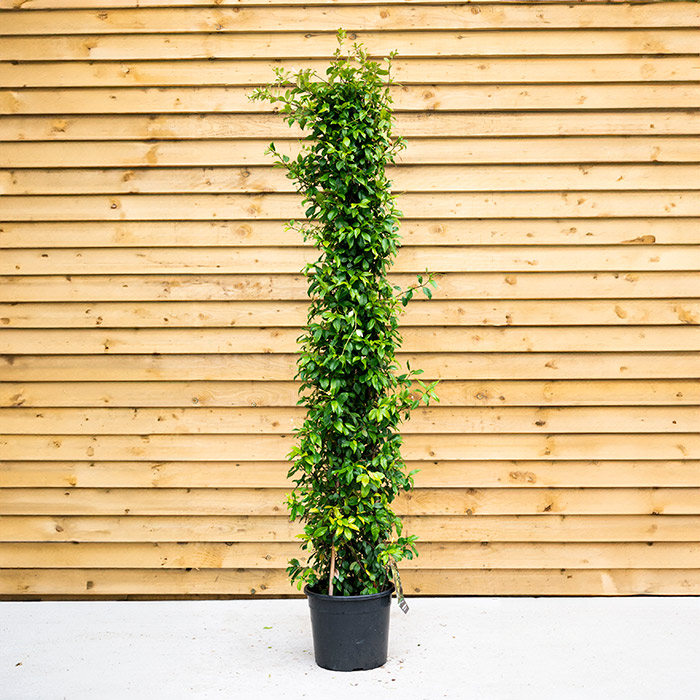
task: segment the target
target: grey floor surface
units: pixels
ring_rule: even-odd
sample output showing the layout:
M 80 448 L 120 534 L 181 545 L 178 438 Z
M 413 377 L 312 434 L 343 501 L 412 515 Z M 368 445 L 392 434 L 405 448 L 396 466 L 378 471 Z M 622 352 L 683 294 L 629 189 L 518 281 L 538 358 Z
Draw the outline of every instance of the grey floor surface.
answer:
M 442 698 L 485 700 L 575 699 L 700 700 L 700 598 L 633 598 L 414 598 L 407 616 L 393 602 L 389 659 L 384 667 L 366 672 L 342 673 L 325 671 L 314 665 L 307 601 L 301 600 L 117 602 L 0 602 L 0 700 L 193 700 L 215 698 L 354 700 L 438 700 Z

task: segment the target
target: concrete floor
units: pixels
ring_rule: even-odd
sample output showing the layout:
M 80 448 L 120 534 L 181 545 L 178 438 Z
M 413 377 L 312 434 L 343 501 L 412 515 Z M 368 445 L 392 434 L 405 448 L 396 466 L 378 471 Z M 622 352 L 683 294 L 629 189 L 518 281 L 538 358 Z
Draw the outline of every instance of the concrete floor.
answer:
M 115 602 L 0 602 L 0 700 L 166 700 L 224 698 L 235 700 L 285 699 L 354 700 L 437 700 L 441 698 L 485 700 L 599 700 L 700 700 L 700 598 L 414 598 L 407 616 L 393 602 L 389 659 L 384 668 L 347 674 L 322 670 L 314 665 L 306 600 Z

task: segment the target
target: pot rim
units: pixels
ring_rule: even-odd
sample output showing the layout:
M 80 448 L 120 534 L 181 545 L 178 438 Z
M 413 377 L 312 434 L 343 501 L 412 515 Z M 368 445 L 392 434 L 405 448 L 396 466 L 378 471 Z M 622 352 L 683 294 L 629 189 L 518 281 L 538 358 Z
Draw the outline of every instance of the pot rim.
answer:
M 364 601 L 387 596 L 391 596 L 395 590 L 395 586 L 392 582 L 389 588 L 378 593 L 372 594 L 367 594 L 351 596 L 343 596 L 322 594 L 311 590 L 308 584 L 304 587 L 303 592 L 307 597 L 331 601 Z

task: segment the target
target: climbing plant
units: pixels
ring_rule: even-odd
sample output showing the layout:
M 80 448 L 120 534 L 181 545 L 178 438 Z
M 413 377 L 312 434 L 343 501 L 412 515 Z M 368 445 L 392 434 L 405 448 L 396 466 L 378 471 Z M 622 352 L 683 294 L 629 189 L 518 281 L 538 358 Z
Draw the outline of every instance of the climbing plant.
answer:
M 301 404 L 307 413 L 289 457 L 292 464 L 289 474 L 296 486 L 287 499 L 291 519 L 303 522 L 302 546 L 309 554 L 305 563 L 292 559 L 287 570 L 292 581 L 330 595 L 361 595 L 385 591 L 396 576 L 395 562 L 416 555 L 415 536 L 402 536 L 402 522 L 390 506 L 399 493 L 413 488 L 413 472 L 407 473 L 400 452 L 402 440 L 398 427 L 419 404 L 435 399 L 434 385 L 415 380 L 422 370 L 400 367 L 395 354 L 402 343 L 397 318 L 417 290 L 429 297 L 436 284 L 432 274 L 419 275 L 415 284 L 405 289 L 392 285 L 387 274 L 397 252 L 400 214 L 385 170 L 406 143 L 392 132 L 391 64 L 394 53 L 382 63 L 371 60 L 362 45 L 356 44 L 346 53 L 342 52 L 343 31 L 338 32 L 340 45 L 323 77 L 309 68 L 292 73 L 277 68 L 274 82 L 253 92 L 250 98 L 272 102 L 290 127 L 297 125 L 305 132 L 300 153 L 295 157 L 280 153 L 273 142 L 267 150 L 295 184 L 305 210 L 305 220 L 287 223 L 318 248 L 320 258 L 302 269 L 308 281 L 309 310 L 297 365 Z

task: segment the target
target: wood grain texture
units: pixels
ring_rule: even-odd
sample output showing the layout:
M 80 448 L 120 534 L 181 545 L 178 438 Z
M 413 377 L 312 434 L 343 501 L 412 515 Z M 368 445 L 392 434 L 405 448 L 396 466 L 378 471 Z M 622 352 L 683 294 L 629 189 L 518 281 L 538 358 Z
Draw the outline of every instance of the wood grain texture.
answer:
M 72 9 L 105 8 L 119 8 L 164 7 L 168 8 L 184 6 L 192 7 L 211 6 L 211 0 L 0 0 L 0 10 Z M 224 7 L 252 5 L 258 6 L 263 5 L 315 5 L 328 8 L 340 4 L 337 0 L 217 0 L 216 4 Z M 472 3 L 478 5 L 484 4 L 482 0 L 422 0 L 422 4 L 434 4 L 443 5 Z M 531 2 L 531 0 L 488 0 L 488 4 L 494 5 L 500 3 L 514 4 Z M 549 3 L 563 2 L 568 5 L 587 2 L 590 0 L 548 0 Z M 409 4 L 414 0 L 386 0 L 382 5 Z M 353 5 L 369 4 L 373 5 L 377 4 L 377 0 L 354 0 Z M 632 4 L 645 4 L 649 0 L 628 0 Z
M 400 229 L 403 246 L 399 253 L 402 258 L 412 246 L 471 246 L 469 253 L 479 252 L 474 246 L 517 246 L 692 245 L 700 244 L 700 217 L 674 218 L 617 218 L 533 219 L 402 219 Z M 0 242 L 3 248 L 130 248 L 264 247 L 273 241 L 276 247 L 287 248 L 306 247 L 296 231 L 286 231 L 282 221 L 225 221 L 124 222 L 6 222 L 0 225 Z M 528 276 L 510 278 L 500 294 L 515 293 L 523 280 L 537 279 L 537 271 L 531 270 Z M 440 294 L 446 283 L 466 281 L 469 272 L 460 272 L 447 276 L 441 275 L 436 293 Z M 589 277 L 573 288 L 581 293 L 595 294 L 595 278 Z M 178 286 L 184 294 L 192 287 L 197 290 L 197 278 L 188 278 L 189 285 L 170 284 L 172 294 Z M 300 298 L 306 298 L 304 278 L 297 274 L 293 278 Z M 251 288 L 260 278 L 242 275 L 234 281 Z M 627 275 L 621 288 L 634 288 L 637 279 Z M 454 283 L 448 298 L 458 298 L 460 290 Z M 559 293 L 569 296 L 568 285 L 558 285 Z M 668 285 L 685 277 L 674 275 L 668 277 Z M 391 272 L 397 283 L 406 282 L 406 277 L 397 277 Z M 19 276 L 12 283 L 32 281 Z M 557 280 L 555 275 L 546 275 L 541 280 Z M 503 252 L 495 248 L 488 251 L 494 256 Z M 286 278 L 275 276 L 277 285 Z M 480 276 L 480 287 L 488 278 Z M 147 277 L 141 283 L 148 283 L 151 278 Z
M 607 109 L 613 99 L 618 109 L 655 109 L 696 108 L 700 100 L 692 84 L 664 82 L 627 84 L 584 83 L 567 85 L 557 84 L 448 84 L 402 85 L 391 90 L 395 111 L 400 112 L 420 112 L 517 110 L 521 111 L 565 109 L 583 111 Z M 204 87 L 193 85 L 188 87 L 145 87 L 105 88 L 96 86 L 89 89 L 68 87 L 55 89 L 41 88 L 0 90 L 0 114 L 62 114 L 217 113 L 223 112 L 256 113 L 270 111 L 267 106 L 248 100 L 249 87 Z M 203 155 L 203 161 L 207 163 L 210 156 Z M 29 40 L 33 49 L 36 37 Z
M 700 33 L 693 29 L 656 29 L 637 31 L 622 29 L 599 30 L 587 29 L 573 31 L 562 29 L 543 31 L 540 26 L 534 30 L 513 30 L 506 33 L 438 31 L 352 31 L 353 41 L 361 42 L 374 57 L 387 56 L 396 49 L 401 57 L 499 56 L 508 55 L 552 56 L 690 54 L 695 52 Z M 168 60 L 215 58 L 240 59 L 316 58 L 330 59 L 338 45 L 335 32 L 307 32 L 289 31 L 280 36 L 273 34 L 238 33 L 233 41 L 229 35 L 200 33 L 153 34 L 82 34 L 77 36 L 57 35 L 5 38 L 0 47 L 0 60 Z
M 697 162 L 700 157 L 695 147 L 697 139 L 691 136 L 604 136 L 580 136 L 496 137 L 463 135 L 459 137 L 438 136 L 431 138 L 418 136 L 407 141 L 407 149 L 399 155 L 398 162 L 405 165 L 428 164 L 449 165 L 518 163 L 522 164 L 561 163 L 668 163 Z M 97 149 L 90 140 L 51 140 L 6 142 L 0 152 L 0 163 L 6 168 L 37 167 L 52 167 L 189 166 L 270 166 L 269 156 L 264 154 L 270 140 L 253 138 L 233 141 L 229 132 L 216 139 L 176 139 L 171 136 L 138 141 L 139 135 L 118 141 L 119 134 L 105 131 Z M 280 153 L 293 157 L 299 152 L 298 142 L 285 138 L 274 140 Z M 15 128 L 30 126 L 37 136 L 42 138 L 40 125 L 28 124 L 24 118 L 21 124 L 15 123 Z M 64 119 L 53 124 L 58 130 L 67 126 Z M 67 105 L 67 111 L 74 111 L 74 105 Z
M 413 595 L 691 595 L 700 593 L 700 327 L 700 202 L 696 172 L 700 157 L 698 4 L 689 2 L 501 2 L 262 0 L 56 0 L 0 0 L 0 350 L 0 598 L 164 597 L 296 595 L 283 571 L 300 527 L 286 518 L 287 455 L 303 413 L 297 406 L 296 339 L 306 315 L 306 281 L 299 270 L 317 254 L 282 223 L 300 212 L 297 194 L 264 153 L 271 138 L 287 156 L 299 153 L 298 138 L 268 106 L 247 100 L 252 88 L 272 79 L 272 67 L 325 69 L 340 25 L 378 57 L 396 48 L 394 100 L 398 131 L 409 141 L 391 175 L 402 212 L 403 246 L 392 270 L 392 282 L 407 287 L 427 268 L 437 272 L 436 300 L 413 303 L 403 318 L 400 363 L 424 368 L 426 379 L 439 379 L 440 404 L 418 410 L 402 430 L 407 468 L 418 469 L 415 492 L 396 501 L 408 533 L 419 535 L 420 558 L 402 564 L 404 588 Z
M 397 513 L 411 516 L 434 515 L 451 515 L 456 516 L 561 514 L 570 515 L 700 515 L 700 491 L 696 488 L 661 488 L 564 488 L 550 489 L 534 488 L 490 489 L 446 488 L 416 489 L 409 495 L 401 495 L 395 503 Z M 211 489 L 173 489 L 15 488 L 2 488 L 0 492 L 0 515 L 235 515 L 262 516 L 283 515 L 286 510 L 284 489 Z
M 489 83 L 521 84 L 526 83 L 557 83 L 565 72 L 569 84 L 616 83 L 685 82 L 697 80 L 700 73 L 700 60 L 692 56 L 667 56 L 641 57 L 631 56 L 604 58 L 591 56 L 571 58 L 567 57 L 453 58 L 396 59 L 392 69 L 399 82 L 419 85 Z M 290 71 L 309 69 L 324 72 L 327 62 L 320 59 L 283 59 L 278 62 L 221 59 L 217 60 L 166 61 L 34 62 L 0 62 L 0 77 L 3 87 L 14 88 L 129 87 L 238 86 L 254 87 L 271 81 L 273 65 Z
M 422 192 L 465 192 L 575 190 L 682 190 L 697 173 L 696 165 L 655 165 L 579 166 L 409 166 L 387 168 L 387 174 L 391 179 L 395 193 Z M 0 193 L 7 195 L 80 194 L 128 194 L 193 193 L 296 192 L 293 184 L 281 170 L 262 167 L 240 168 L 151 168 L 145 169 L 91 169 L 13 170 L 0 173 Z
M 321 7 L 281 7 L 272 12 L 263 7 L 180 8 L 176 7 L 72 11 L 57 10 L 49 12 L 39 10 L 29 13 L 7 13 L 4 17 L 4 32 L 11 35 L 115 33 L 209 32 L 287 32 L 296 30 L 306 32 L 335 31 L 339 25 L 350 30 L 370 30 L 450 29 L 457 27 L 468 29 L 537 28 L 544 24 L 549 28 L 615 28 L 696 27 L 700 18 L 697 7 L 692 1 L 643 5 L 529 4 L 496 6 L 488 4 L 442 5 L 336 6 L 331 13 Z
M 0 258 L 0 275 L 42 275 L 127 274 L 132 275 L 167 274 L 297 274 L 304 265 L 317 259 L 318 255 L 312 248 L 294 247 L 221 246 L 217 248 L 195 248 L 164 247 L 102 248 L 20 249 Z M 525 246 L 474 246 L 404 247 L 400 249 L 393 267 L 394 272 L 421 273 L 428 267 L 437 273 L 464 272 L 465 268 L 472 272 L 528 273 L 533 272 L 619 272 L 626 281 L 633 282 L 638 272 L 653 271 L 700 271 L 700 247 L 696 245 L 658 246 L 643 241 L 639 245 L 619 246 Z M 510 277 L 511 282 L 518 279 L 516 275 Z M 32 209 L 25 206 L 30 217 Z
M 627 459 L 697 459 L 700 455 L 700 435 L 694 433 L 642 433 L 631 437 L 624 434 L 568 434 L 484 433 L 406 434 L 403 438 L 403 457 L 408 460 L 459 460 L 467 454 L 474 459 L 518 460 L 523 459 L 604 460 Z M 211 434 L 134 434 L 116 435 L 44 434 L 0 435 L 0 446 L 7 460 L 68 460 L 93 459 L 97 460 L 190 461 L 194 460 L 227 461 L 233 456 L 245 461 L 285 460 L 293 444 L 293 434 L 289 433 L 273 435 L 247 434 L 241 435 Z
M 121 358 L 66 356 L 60 358 L 29 356 L 13 359 L 16 376 L 23 375 L 29 379 L 27 383 L 4 381 L 0 386 L 0 407 L 162 407 L 221 406 L 260 407 L 295 406 L 299 385 L 291 380 L 293 373 L 292 358 L 288 358 L 287 381 L 278 377 L 284 376 L 283 364 L 262 356 L 246 365 L 234 356 L 163 356 L 158 363 L 150 363 L 148 358 L 132 357 L 132 372 L 119 372 Z M 440 378 L 440 406 L 647 406 L 683 406 L 700 404 L 700 383 L 695 379 L 668 379 L 684 375 L 693 356 L 681 353 L 629 355 L 572 355 L 567 354 L 539 356 L 529 354 L 471 358 L 460 354 L 399 356 L 400 360 L 424 367 L 426 379 Z M 247 370 L 256 377 L 248 380 L 241 379 Z M 629 379 L 629 375 L 648 375 L 647 379 Z M 208 379 L 227 375 L 226 368 L 232 380 Z M 533 381 L 532 376 L 556 378 Z M 80 364 L 85 374 L 76 375 Z M 608 367 L 601 367 L 604 358 L 608 361 Z M 607 379 L 591 379 L 609 374 Z M 10 376 L 11 372 L 6 369 L 2 376 Z M 276 377 L 260 379 L 265 374 Z M 499 380 L 488 379 L 499 375 Z
M 182 301 L 306 300 L 307 281 L 298 274 L 192 274 L 151 274 L 145 276 L 133 276 L 129 274 L 0 276 L 0 302 L 92 302 L 107 301 L 115 298 L 114 289 L 118 290 L 118 299 L 123 302 Z M 452 299 L 462 301 L 490 299 L 494 301 L 528 299 L 540 300 L 625 299 L 675 299 L 694 298 L 697 293 L 697 274 L 691 271 L 646 272 L 634 273 L 556 272 L 511 274 L 495 272 L 444 273 L 437 275 L 438 287 L 433 293 L 435 299 Z M 392 283 L 404 287 L 414 282 L 415 277 L 405 274 L 391 274 Z M 24 245 L 28 242 L 23 231 L 18 231 Z M 670 225 L 668 235 L 673 235 Z
M 403 516 L 406 531 L 430 542 L 549 542 L 576 543 L 687 542 L 697 542 L 700 515 L 586 515 L 540 514 L 536 515 L 483 515 L 466 518 L 462 515 Z M 290 523 L 286 516 L 210 515 L 143 516 L 142 515 L 104 515 L 73 516 L 53 515 L 0 515 L 0 522 L 9 542 L 232 542 L 292 542 L 300 531 L 298 524 Z
M 28 596 L 66 596 L 70 598 L 89 596 L 105 596 L 109 598 L 123 598 L 127 596 L 187 596 L 191 597 L 219 595 L 299 595 L 297 589 L 291 586 L 283 569 L 193 570 L 126 569 L 117 571 L 98 569 L 66 569 L 62 570 L 28 569 L 8 569 L 0 571 L 0 588 L 4 596 L 24 598 Z M 533 590 L 542 595 L 604 595 L 608 596 L 631 595 L 697 595 L 700 591 L 700 575 L 694 569 L 566 570 L 554 571 L 537 569 L 507 570 L 438 570 L 408 571 L 401 577 L 405 591 L 419 595 L 460 595 L 466 590 L 472 595 L 531 595 Z
M 407 469 L 418 472 L 414 477 L 417 487 L 466 487 L 540 488 L 561 487 L 652 487 L 657 486 L 700 487 L 700 463 L 696 460 L 600 460 L 596 461 L 490 460 L 455 460 L 451 461 L 407 461 Z M 255 462 L 203 462 L 71 461 L 4 461 L 0 467 L 0 483 L 1 487 L 160 488 L 292 488 L 292 482 L 287 477 L 288 465 L 285 461 Z
M 245 193 L 241 194 L 193 194 L 163 195 L 147 194 L 87 195 L 7 196 L 3 198 L 4 216 L 9 221 L 163 220 L 266 219 L 288 219 L 301 218 L 304 211 L 296 194 Z M 660 217 L 666 215 L 695 217 L 700 206 L 700 194 L 687 190 L 673 191 L 627 191 L 526 192 L 406 194 L 402 196 L 402 205 L 405 215 L 412 218 L 461 218 L 468 214 L 476 218 L 561 217 Z
M 301 328 L 306 320 L 309 305 L 305 302 L 287 301 L 214 301 L 100 302 L 89 304 L 69 302 L 57 303 L 0 303 L 0 320 L 7 328 L 119 328 L 126 327 L 157 328 L 250 327 L 269 326 Z M 553 300 L 543 303 L 537 300 L 511 300 L 502 302 L 474 300 L 464 304 L 451 300 L 415 301 L 402 318 L 404 326 L 543 326 L 656 325 L 663 326 L 700 324 L 700 298 L 661 300 L 636 300 L 614 299 L 601 301 L 567 300 Z
M 0 557 L 7 568 L 72 569 L 89 568 L 112 569 L 156 569 L 167 570 L 188 568 L 203 569 L 283 569 L 291 557 L 298 557 L 301 562 L 306 562 L 306 556 L 297 543 L 238 543 L 78 543 L 8 543 L 0 544 Z M 471 569 L 571 569 L 576 570 L 599 569 L 700 569 L 700 543 L 656 543 L 651 547 L 646 543 L 609 544 L 539 543 L 440 543 L 423 542 L 418 545 L 418 559 L 404 561 L 401 568 L 406 571 Z
M 396 117 L 396 131 L 407 138 L 569 136 L 680 136 L 697 134 L 700 127 L 700 114 L 693 110 L 666 110 L 662 111 L 576 112 L 500 112 L 477 114 L 466 112 L 437 112 L 399 113 Z M 0 139 L 11 141 L 80 141 L 163 139 L 230 139 L 233 133 L 244 139 L 276 139 L 301 138 L 305 133 L 296 127 L 290 128 L 277 115 L 264 113 L 221 114 L 215 113 L 203 117 L 197 114 L 107 115 L 6 116 L 0 122 Z
M 170 434 L 286 434 L 303 423 L 304 412 L 302 408 L 276 407 L 272 410 L 255 407 L 235 408 L 209 408 L 203 407 L 181 408 L 43 408 L 37 411 L 31 407 L 0 408 L 0 422 L 6 434 L 77 434 L 126 435 L 136 433 L 141 435 Z M 656 407 L 633 408 L 627 407 L 507 408 L 485 407 L 454 408 L 440 407 L 416 409 L 402 429 L 403 434 L 435 434 L 464 432 L 473 433 L 650 433 L 691 433 L 700 422 L 700 407 Z

